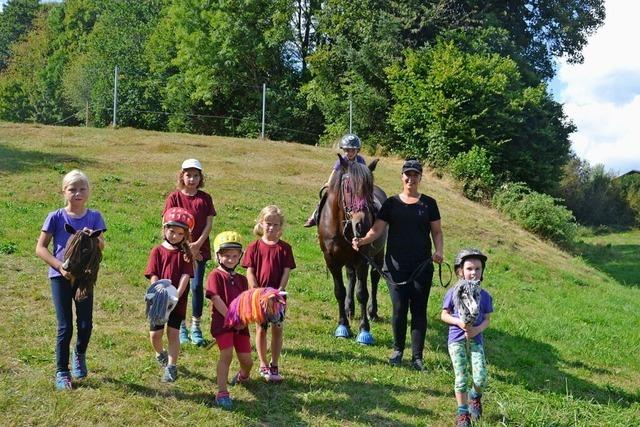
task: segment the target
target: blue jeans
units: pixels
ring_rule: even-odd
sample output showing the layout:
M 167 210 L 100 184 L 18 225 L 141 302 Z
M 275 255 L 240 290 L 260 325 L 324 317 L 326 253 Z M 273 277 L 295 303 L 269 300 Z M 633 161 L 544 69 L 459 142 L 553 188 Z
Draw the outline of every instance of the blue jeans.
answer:
M 192 316 L 198 318 L 202 317 L 204 298 L 203 284 L 207 260 L 203 260 L 201 261 L 195 261 L 194 276 L 190 284 L 192 300 Z
M 75 291 L 70 282 L 62 276 L 50 278 L 51 283 L 52 299 L 55 308 L 57 321 L 56 358 L 56 372 L 69 371 L 69 361 L 70 345 L 73 333 L 73 319 L 72 304 Z M 76 353 L 85 354 L 91 336 L 92 328 L 93 294 L 80 302 L 75 302 L 76 313 L 77 340 L 75 349 Z

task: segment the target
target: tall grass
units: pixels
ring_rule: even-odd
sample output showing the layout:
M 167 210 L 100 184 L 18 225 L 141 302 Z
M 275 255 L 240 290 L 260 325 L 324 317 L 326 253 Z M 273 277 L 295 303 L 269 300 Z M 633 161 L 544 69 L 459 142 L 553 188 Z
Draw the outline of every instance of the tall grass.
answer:
M 452 374 L 446 348 L 446 327 L 438 320 L 444 288 L 433 287 L 430 300 L 425 373 L 387 366 L 392 339 L 389 322 L 390 305 L 385 287 L 380 292 L 382 321 L 371 326 L 377 343 L 369 348 L 332 337 L 338 314 L 331 281 L 327 275 L 314 231 L 300 226 L 315 205 L 318 187 L 326 180 L 335 157 L 333 150 L 283 143 L 137 131 L 0 124 L 0 269 L 3 273 L 0 348 L 0 407 L 5 425 L 167 425 L 452 425 L 455 406 Z M 485 337 L 491 384 L 485 395 L 485 425 L 635 425 L 640 417 L 640 320 L 640 293 L 637 278 L 620 278 L 614 264 L 604 267 L 584 257 L 573 257 L 519 229 L 495 212 L 462 198 L 448 181 L 425 175 L 421 189 L 438 200 L 443 219 L 446 257 L 450 260 L 461 246 L 474 245 L 490 254 L 484 285 L 494 295 L 495 311 Z M 183 347 L 176 384 L 163 384 L 147 338 L 143 294 L 147 284 L 142 275 L 150 248 L 160 241 L 160 212 L 182 160 L 193 156 L 202 161 L 208 178 L 205 190 L 212 194 L 218 213 L 212 234 L 234 228 L 249 242 L 255 218 L 263 205 L 277 203 L 287 214 L 283 238 L 293 245 L 298 267 L 292 274 L 282 367 L 285 382 L 279 386 L 263 383 L 254 372 L 248 385 L 233 388 L 234 411 L 223 411 L 212 405 L 218 350 Z M 53 389 L 55 320 L 44 264 L 34 256 L 35 242 L 46 213 L 61 206 L 60 183 L 63 173 L 77 166 L 87 172 L 92 182 L 91 206 L 101 210 L 108 224 L 107 245 L 96 291 L 93 335 L 88 354 L 90 376 L 71 393 L 57 393 Z M 400 160 L 382 158 L 375 174 L 376 182 L 391 194 L 400 190 Z

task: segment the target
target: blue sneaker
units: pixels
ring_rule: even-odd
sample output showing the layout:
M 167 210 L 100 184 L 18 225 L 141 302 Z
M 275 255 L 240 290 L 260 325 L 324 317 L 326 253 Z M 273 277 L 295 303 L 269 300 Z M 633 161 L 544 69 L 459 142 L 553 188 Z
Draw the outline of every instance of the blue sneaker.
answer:
M 161 378 L 162 383 L 163 382 L 175 382 L 177 379 L 178 374 L 176 365 L 169 365 L 165 367 L 164 372 Z
M 73 351 L 71 360 L 72 366 L 71 372 L 74 378 L 78 379 L 82 379 L 86 377 L 88 372 L 86 362 L 86 353 L 84 354 L 77 353 Z
M 232 408 L 233 404 L 231 399 L 228 393 L 218 393 L 216 396 L 215 400 L 216 404 L 224 409 L 228 410 Z
M 182 323 L 180 329 L 179 338 L 181 346 L 190 342 L 189 334 L 187 329 L 185 323 Z
M 195 327 L 191 327 L 191 342 L 197 346 L 203 346 L 205 345 L 205 341 L 203 337 L 202 332 L 199 326 Z
M 71 376 L 69 371 L 56 372 L 55 383 L 56 390 L 61 391 L 72 390 Z

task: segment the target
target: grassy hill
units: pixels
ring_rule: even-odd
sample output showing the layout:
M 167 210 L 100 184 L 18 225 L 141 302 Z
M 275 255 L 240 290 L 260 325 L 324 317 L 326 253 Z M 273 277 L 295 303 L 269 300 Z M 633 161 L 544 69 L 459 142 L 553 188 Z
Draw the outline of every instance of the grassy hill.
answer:
M 380 292 L 382 321 L 371 326 L 377 343 L 369 348 L 332 336 L 338 314 L 331 280 L 326 274 L 315 232 L 300 226 L 315 205 L 319 187 L 327 177 L 335 157 L 334 150 L 286 143 L 150 132 L 127 129 L 88 129 L 0 123 L 0 270 L 3 274 L 0 340 L 0 407 L 5 425 L 89 425 L 350 425 L 452 425 L 455 406 L 452 371 L 446 348 L 446 328 L 438 318 L 445 289 L 434 286 L 430 296 L 425 373 L 387 366 L 392 339 L 389 322 L 390 304 L 385 285 Z M 461 246 L 474 245 L 490 255 L 484 284 L 494 297 L 495 312 L 485 338 L 491 383 L 485 398 L 485 425 L 637 425 L 640 415 L 640 277 L 616 274 L 616 263 L 603 264 L 572 256 L 523 231 L 492 210 L 463 199 L 448 180 L 426 174 L 420 189 L 436 198 L 442 212 L 446 258 L 450 261 Z M 205 190 L 212 194 L 218 213 L 212 234 L 228 229 L 238 230 L 249 243 L 255 218 L 263 206 L 274 203 L 284 208 L 287 222 L 283 238 L 293 245 L 298 266 L 289 281 L 290 301 L 281 369 L 286 380 L 279 387 L 261 382 L 254 371 L 250 384 L 233 388 L 234 411 L 221 411 L 212 403 L 218 348 L 183 347 L 177 384 L 163 385 L 147 336 L 143 297 L 147 284 L 143 274 L 150 248 L 160 242 L 160 214 L 166 194 L 172 190 L 180 163 L 191 156 L 202 160 L 207 178 Z M 89 377 L 71 393 L 56 393 L 53 386 L 54 366 L 55 317 L 44 263 L 34 256 L 35 243 L 46 213 L 63 205 L 59 190 L 63 173 L 77 167 L 87 172 L 92 182 L 91 206 L 102 211 L 108 224 L 107 245 L 96 291 L 93 335 L 88 354 Z M 389 194 L 400 191 L 400 160 L 382 157 L 374 177 Z M 629 260 L 638 259 L 637 233 L 626 247 Z

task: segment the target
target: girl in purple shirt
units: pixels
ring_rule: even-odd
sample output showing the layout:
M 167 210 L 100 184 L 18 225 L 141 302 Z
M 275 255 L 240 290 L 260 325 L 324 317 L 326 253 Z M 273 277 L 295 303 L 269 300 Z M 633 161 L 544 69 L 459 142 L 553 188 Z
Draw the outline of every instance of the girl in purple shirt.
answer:
M 85 208 L 91 192 L 87 175 L 78 170 L 73 170 L 63 177 L 62 190 L 66 203 L 65 207 L 49 213 L 42 227 L 36 248 L 36 255 L 45 261 L 49 266 L 48 276 L 51 283 L 52 299 L 56 311 L 57 325 L 56 356 L 56 370 L 55 385 L 58 390 L 72 390 L 71 375 L 77 379 L 87 377 L 86 352 L 92 329 L 93 294 L 80 301 L 75 301 L 77 332 L 77 341 L 73 352 L 71 373 L 69 369 L 69 352 L 73 329 L 72 303 L 75 292 L 72 283 L 73 276 L 62 267 L 64 250 L 67 242 L 71 235 L 65 229 L 65 224 L 69 224 L 76 230 L 89 229 L 106 231 L 106 225 L 99 211 Z M 100 249 L 104 249 L 104 237 L 102 233 L 98 236 Z M 49 244 L 53 241 L 53 254 L 49 249 Z

